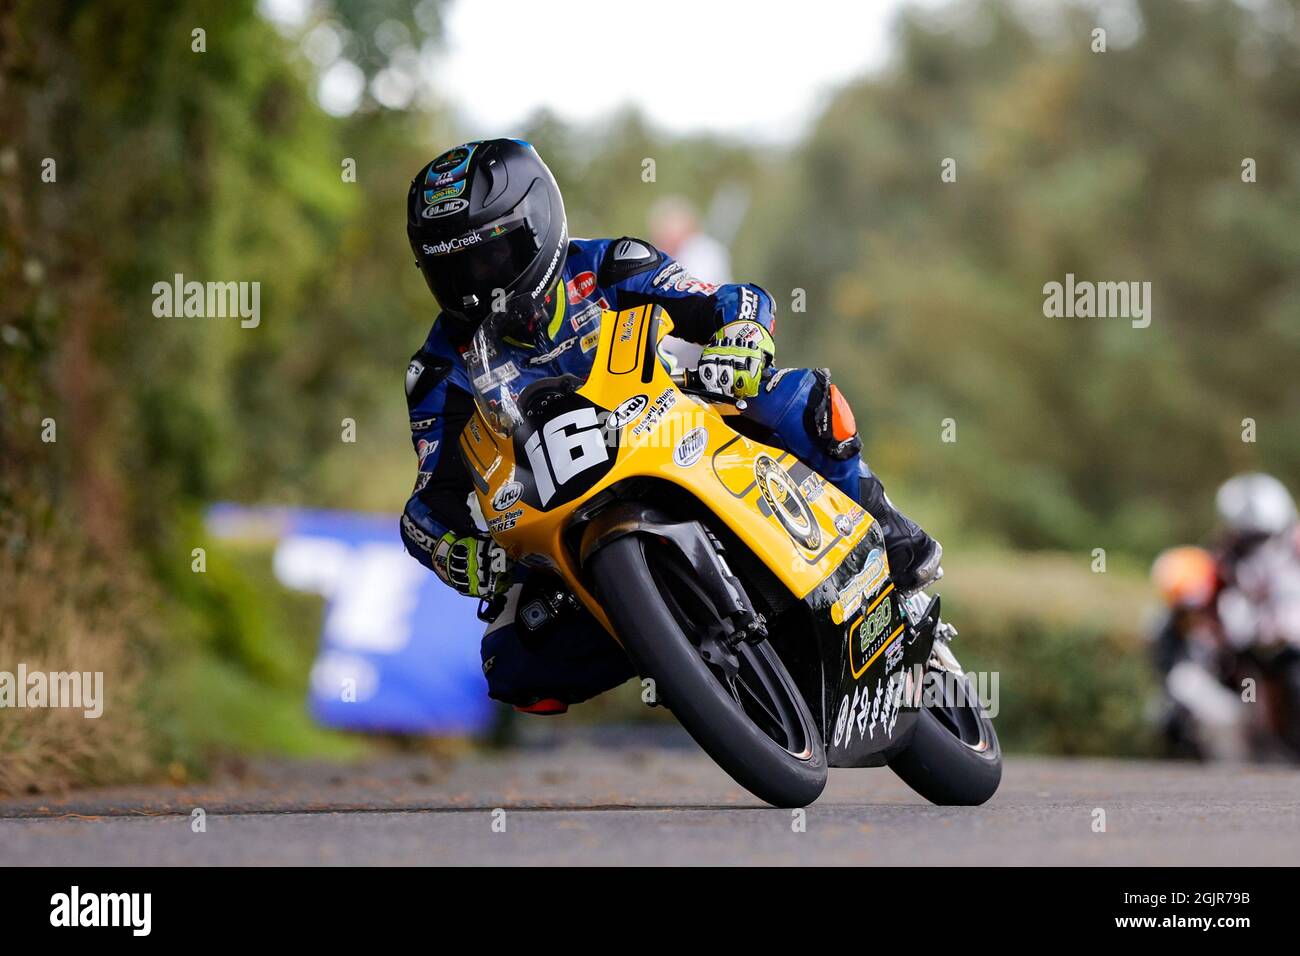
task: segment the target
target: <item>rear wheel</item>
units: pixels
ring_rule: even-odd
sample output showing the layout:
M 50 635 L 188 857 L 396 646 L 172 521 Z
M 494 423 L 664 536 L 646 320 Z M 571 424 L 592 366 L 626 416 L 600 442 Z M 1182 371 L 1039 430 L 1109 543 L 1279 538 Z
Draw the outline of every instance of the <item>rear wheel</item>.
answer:
M 649 537 L 632 533 L 609 544 L 592 557 L 590 567 L 602 597 L 602 604 L 640 672 L 655 681 L 655 694 L 718 765 L 754 795 L 778 807 L 796 807 L 810 804 L 821 794 L 827 779 L 827 765 L 820 734 L 803 698 L 769 642 L 740 642 L 734 646 L 706 632 L 721 619 L 698 582 L 698 576 L 677 549 Z
M 992 721 L 979 701 L 974 688 L 964 675 L 931 669 L 927 674 L 924 700 L 931 703 L 920 710 L 913 738 L 907 748 L 888 762 L 892 770 L 918 794 L 938 805 L 978 805 L 987 801 L 999 787 L 1002 769 L 1002 755 Z

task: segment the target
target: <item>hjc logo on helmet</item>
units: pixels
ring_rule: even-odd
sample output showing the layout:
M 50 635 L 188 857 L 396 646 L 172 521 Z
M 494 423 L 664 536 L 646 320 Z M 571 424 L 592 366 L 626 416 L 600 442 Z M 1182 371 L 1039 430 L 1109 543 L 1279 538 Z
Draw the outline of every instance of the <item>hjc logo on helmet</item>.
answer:
M 427 207 L 421 213 L 422 217 L 428 219 L 438 218 L 460 212 L 470 205 L 466 199 L 454 198 L 441 201 Z

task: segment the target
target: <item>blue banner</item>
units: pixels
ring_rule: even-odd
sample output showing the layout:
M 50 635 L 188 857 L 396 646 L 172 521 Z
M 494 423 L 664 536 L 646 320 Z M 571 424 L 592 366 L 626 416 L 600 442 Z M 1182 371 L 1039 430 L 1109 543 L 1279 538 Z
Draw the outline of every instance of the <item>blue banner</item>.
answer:
M 455 593 L 405 552 L 397 531 L 398 517 L 306 509 L 252 509 L 220 504 L 209 511 L 208 525 L 219 536 L 273 535 L 277 541 L 274 557 L 275 576 L 287 587 L 323 595 L 326 607 L 319 651 L 311 673 L 310 707 L 320 723 L 345 730 L 442 734 L 469 733 L 482 730 L 491 721 L 494 705 L 487 697 L 478 648 L 484 625 L 476 618 L 477 602 Z

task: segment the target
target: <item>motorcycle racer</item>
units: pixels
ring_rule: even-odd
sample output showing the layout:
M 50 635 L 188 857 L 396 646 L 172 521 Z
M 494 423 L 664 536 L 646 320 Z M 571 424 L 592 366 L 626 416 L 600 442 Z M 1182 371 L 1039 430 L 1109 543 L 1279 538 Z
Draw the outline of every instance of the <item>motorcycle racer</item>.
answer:
M 1236 564 L 1249 559 L 1254 552 L 1271 542 L 1281 542 L 1284 548 L 1300 550 L 1300 538 L 1298 534 L 1296 504 L 1286 487 L 1275 477 L 1261 473 L 1244 473 L 1226 480 L 1216 492 L 1215 506 L 1220 528 L 1220 560 L 1226 578 L 1232 578 Z
M 1161 726 L 1175 752 L 1237 760 L 1248 754 L 1248 713 L 1240 696 L 1242 676 L 1265 677 L 1267 684 L 1292 671 L 1285 664 L 1292 655 L 1281 650 L 1300 641 L 1300 537 L 1294 500 L 1281 482 L 1269 475 L 1255 473 L 1233 476 L 1217 490 L 1215 504 L 1220 532 L 1214 552 L 1196 547 L 1174 547 L 1160 554 L 1151 571 L 1166 606 L 1154 632 L 1154 662 L 1164 684 L 1165 702 Z M 1284 708 L 1276 708 L 1282 737 L 1290 740 L 1296 735 Z M 1272 697 L 1289 701 L 1300 687 L 1282 679 Z
M 406 549 L 457 591 L 483 599 L 505 593 L 508 601 L 484 634 L 482 652 L 490 696 L 532 713 L 558 713 L 633 676 L 629 659 L 587 612 L 548 575 L 512 567 L 503 550 L 480 527 L 471 509 L 472 484 L 455 445 L 474 414 L 473 388 L 463 356 L 475 331 L 488 315 L 503 315 L 512 333 L 506 340 L 514 353 L 503 367 L 513 391 L 543 377 L 588 374 L 603 311 L 659 304 L 671 315 L 675 335 L 704 346 L 695 374 L 704 388 L 721 396 L 745 400 L 744 415 L 771 436 L 770 443 L 783 447 L 863 505 L 882 525 L 890 565 L 900 590 L 913 590 L 939 579 L 942 549 L 936 541 L 892 506 L 879 480 L 861 459 L 861 441 L 848 403 L 823 369 L 771 369 L 775 358 L 775 304 L 767 292 L 753 284 L 715 284 L 696 278 L 648 242 L 636 238 L 582 239 L 569 237 L 560 190 L 534 148 L 519 139 L 469 142 L 443 153 L 420 170 L 409 189 L 407 235 L 418 265 L 441 311 L 406 373 L 406 394 L 419 472 L 400 521 Z

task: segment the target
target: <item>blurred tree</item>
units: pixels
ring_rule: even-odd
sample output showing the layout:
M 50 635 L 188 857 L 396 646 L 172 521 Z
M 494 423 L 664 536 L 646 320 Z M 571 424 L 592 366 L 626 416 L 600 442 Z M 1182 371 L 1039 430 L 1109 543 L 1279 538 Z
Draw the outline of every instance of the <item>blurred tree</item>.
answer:
M 1026 547 L 1114 547 L 1142 553 L 1205 533 L 1214 485 L 1241 467 L 1267 467 L 1296 486 L 1300 470 L 1300 250 L 1300 34 L 1293 0 L 1166 2 L 1052 8 L 979 0 L 904 14 L 893 67 L 838 94 L 791 165 L 773 171 L 768 193 L 782 198 L 761 210 L 748 235 L 765 237 L 759 270 L 783 298 L 796 287 L 808 290 L 808 313 L 783 319 L 783 360 L 832 365 L 859 409 L 872 459 L 904 500 L 910 486 L 944 499 L 964 525 Z M 1150 281 L 1154 321 L 1142 330 L 1121 319 L 1045 318 L 1043 286 L 1068 274 L 1090 281 Z M 1108 52 L 1091 53 L 1091 30 L 1110 25 Z M 1257 419 L 1259 443 L 1242 443 L 1241 421 Z M 957 442 L 940 441 L 942 419 L 957 422 Z M 1258 182 L 1241 181 L 1246 156 L 1258 163 Z M 956 160 L 956 182 L 940 179 L 944 159 Z
M 5 79 L 22 111 L 7 121 L 8 190 L 15 213 L 5 219 L 5 267 L 22 296 L 6 297 L 7 338 L 25 345 L 67 414 L 62 449 L 78 449 L 74 477 L 103 483 L 96 509 L 130 516 L 148 541 L 168 523 L 168 503 L 205 501 L 213 494 L 318 499 L 325 489 L 311 479 L 338 441 L 340 419 L 357 418 L 361 453 L 395 415 L 386 437 L 402 434 L 397 374 L 429 309 L 405 245 L 403 204 L 409 175 L 426 157 L 441 126 L 436 115 L 363 109 L 336 121 L 318 111 L 309 93 L 311 67 L 254 12 L 254 4 L 178 3 L 161 11 L 130 3 L 20 4 L 6 13 L 6 26 L 15 34 Z M 180 273 L 188 279 L 260 282 L 262 319 L 254 329 L 229 320 L 158 318 L 152 314 L 153 285 Z M 339 4 L 336 21 L 372 30 L 400 21 L 380 16 L 388 5 Z M 58 181 L 42 185 L 38 176 L 45 156 L 58 161 Z M 203 52 L 191 49 L 194 29 L 205 31 Z M 51 457 L 29 443 L 35 461 L 49 463 Z
M 359 54 L 376 96 L 346 116 L 330 117 L 315 102 L 316 67 L 291 31 L 279 34 L 250 1 L 183 0 L 162 6 L 118 0 L 47 2 L 2 0 L 0 10 L 0 549 L 19 560 L 52 544 L 68 557 L 45 593 L 53 600 L 83 600 L 87 564 L 111 570 L 118 583 L 152 579 L 151 601 L 133 601 L 123 629 L 139 639 L 169 620 L 175 627 L 174 647 L 190 644 L 227 657 L 269 688 L 288 672 L 266 669 L 257 659 L 274 653 L 233 633 L 251 619 L 236 585 L 190 571 L 190 550 L 205 541 L 196 513 L 214 497 L 391 508 L 403 501 L 409 452 L 400 374 L 432 315 L 405 241 L 403 207 L 408 179 L 444 132 L 438 113 L 381 108 L 384 60 Z M 244 328 L 238 318 L 167 318 L 154 315 L 155 285 L 185 280 L 260 283 L 260 321 Z M 313 8 L 395 59 L 404 48 L 379 39 L 407 5 L 341 3 Z M 436 27 L 436 6 L 425 0 L 414 13 L 426 35 Z M 101 588 L 84 600 L 125 608 L 124 594 Z M 356 444 L 339 440 L 344 417 L 357 420 Z M 400 479 L 382 482 L 385 462 Z M 124 668 L 141 661 L 132 653 L 119 659 Z
M 704 210 L 718 191 L 725 186 L 754 184 L 760 175 L 761 163 L 751 148 L 724 138 L 704 135 L 673 137 L 649 127 L 637 111 L 627 110 L 601 121 L 580 125 L 567 125 L 549 113 L 539 113 L 528 122 L 521 135 L 536 146 L 563 190 L 571 235 L 587 237 L 646 235 L 648 210 L 662 195 L 686 196 Z

